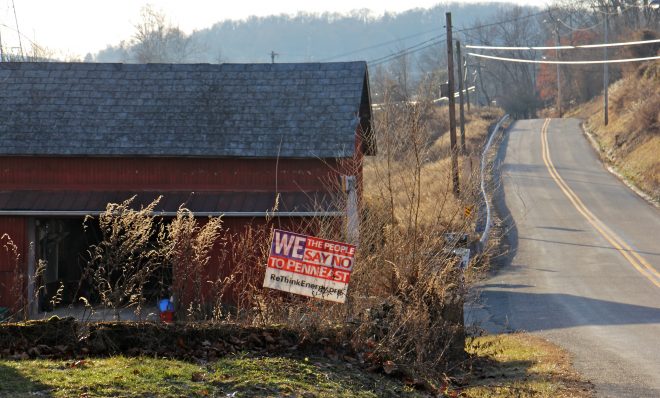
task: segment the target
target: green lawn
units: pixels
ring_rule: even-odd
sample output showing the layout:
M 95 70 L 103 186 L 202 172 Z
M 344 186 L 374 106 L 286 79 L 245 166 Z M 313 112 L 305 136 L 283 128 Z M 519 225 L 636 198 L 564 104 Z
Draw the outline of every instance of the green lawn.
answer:
M 144 358 L 119 357 L 74 361 L 54 361 L 50 360 L 0 361 L 0 396 L 23 397 L 45 396 L 68 397 L 120 396 L 125 397 L 187 397 L 192 396 L 245 397 L 417 397 L 421 395 L 394 381 L 374 374 L 361 372 L 347 364 L 323 359 L 251 358 L 244 356 L 231 357 L 203 366 L 175 360 Z
M 377 374 L 366 372 L 348 363 L 320 358 L 254 357 L 243 354 L 224 358 L 216 362 L 200 365 L 182 361 L 142 357 L 134 358 L 125 357 L 97 358 L 75 361 L 47 360 L 0 360 L 0 397 L 94 397 L 98 396 L 145 397 L 285 397 L 311 398 L 334 397 L 427 397 L 396 380 Z M 525 334 L 482 336 L 468 341 L 467 350 L 473 355 L 471 372 L 458 380 L 464 386 L 447 391 L 447 396 L 476 398 L 497 397 L 543 397 L 593 397 L 593 386 L 583 380 L 572 370 L 569 356 L 557 347 L 541 339 Z

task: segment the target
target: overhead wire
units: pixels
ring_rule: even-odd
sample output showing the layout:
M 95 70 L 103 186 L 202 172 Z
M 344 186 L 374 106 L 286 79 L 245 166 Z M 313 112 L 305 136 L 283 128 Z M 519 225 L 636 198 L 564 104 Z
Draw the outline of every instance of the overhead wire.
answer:
M 563 26 L 572 31 L 589 31 L 603 24 L 603 20 L 589 27 L 581 28 L 576 28 L 569 25 L 560 19 L 558 17 L 556 20 L 562 24 Z
M 660 39 L 654 39 L 650 40 L 646 40 L 625 42 L 610 43 L 598 44 L 576 45 L 546 46 L 536 46 L 532 47 L 522 46 L 494 46 L 472 45 L 465 45 L 466 48 L 486 50 L 504 50 L 508 51 L 527 50 L 557 50 L 580 49 L 593 48 L 616 47 L 638 45 L 656 43 L 660 43 Z
M 400 38 L 384 42 L 379 43 L 358 49 L 350 51 L 349 52 L 337 55 L 320 60 L 319 62 L 324 62 L 343 57 L 364 51 L 369 50 L 405 40 L 415 37 L 422 36 L 422 35 L 438 31 L 444 28 L 436 28 L 422 32 L 421 32 Z
M 476 30 L 488 27 L 497 26 L 507 23 L 511 22 L 515 22 L 520 20 L 534 17 L 550 12 L 552 8 L 549 8 L 542 11 L 535 13 L 509 19 L 487 24 L 480 25 L 468 28 L 459 29 L 454 31 L 454 33 L 460 33 L 468 31 Z
M 17 33 L 18 37 L 21 38 L 21 37 L 26 40 L 34 47 L 40 49 L 44 49 L 39 44 L 35 42 L 27 36 L 23 34 L 19 31 L 11 26 L 7 25 L 3 23 L 0 23 L 0 27 L 3 27 L 13 31 Z
M 594 48 L 613 47 L 642 44 L 646 44 L 660 42 L 660 40 L 648 40 L 635 42 L 615 43 L 586 45 L 570 46 L 545 46 L 515 47 L 493 46 L 482 46 L 468 45 L 467 48 L 501 50 L 551 50 L 556 49 L 561 50 L 583 48 Z M 412 46 L 405 48 L 394 53 L 371 60 L 368 63 L 372 66 L 376 66 L 404 56 L 409 55 L 441 43 L 440 40 L 446 35 L 440 35 Z M 454 33 L 465 33 L 476 30 L 499 25 L 506 23 L 513 22 L 538 16 L 551 12 L 553 8 L 549 8 L 539 12 L 496 22 L 455 30 Z M 594 61 L 546 61 L 524 60 L 516 59 L 516 62 L 576 64 L 588 64 L 629 62 L 626 60 Z M 646 58 L 629 59 L 631 62 L 657 58 L 652 57 Z M 484 58 L 493 58 L 489 56 L 482 56 L 479 54 L 469 53 L 470 55 L 477 56 Z M 366 48 L 367 49 L 374 48 L 381 45 L 386 45 L 382 43 Z M 582 30 L 589 30 L 601 24 L 602 22 L 588 28 Z M 568 29 L 578 30 L 571 27 L 567 25 Z M 508 60 L 513 60 L 513 58 L 508 58 Z
M 320 62 L 328 61 L 334 59 L 357 53 L 363 51 L 373 49 L 404 40 L 444 29 L 442 28 L 437 28 L 422 32 L 421 32 L 401 38 L 379 43 L 359 49 L 353 50 L 349 52 L 337 55 L 320 60 Z M 550 9 L 531 14 L 497 22 L 457 30 L 454 32 L 460 33 L 498 25 L 503 23 L 514 22 L 522 19 L 526 19 L 546 13 Z M 375 62 L 379 59 L 376 59 L 369 62 Z M 414 45 L 413 47 L 418 45 Z
M 575 65 L 602 64 L 608 64 L 630 62 L 637 62 L 660 59 L 660 56 L 645 57 L 639 58 L 618 59 L 614 60 L 604 60 L 582 61 L 565 61 L 543 60 L 536 60 L 512 58 L 494 56 L 472 53 L 466 53 L 468 55 L 480 58 L 512 62 L 540 64 L 552 64 Z
M 425 49 L 442 43 L 442 39 L 446 36 L 444 34 L 430 39 L 413 46 L 403 49 L 395 53 L 372 60 L 368 62 L 371 66 L 379 65 L 393 60 Z
M 438 41 L 419 48 L 419 46 L 428 43 L 432 40 L 439 40 L 447 36 L 443 34 L 409 47 L 403 49 L 395 53 L 384 56 L 368 61 L 371 66 L 376 66 L 390 61 L 425 49 L 437 44 L 442 44 Z M 548 8 L 548 9 L 535 13 L 496 22 L 455 30 L 454 33 L 463 33 L 494 26 L 497 26 L 506 23 L 513 22 L 538 16 L 548 12 L 552 9 Z

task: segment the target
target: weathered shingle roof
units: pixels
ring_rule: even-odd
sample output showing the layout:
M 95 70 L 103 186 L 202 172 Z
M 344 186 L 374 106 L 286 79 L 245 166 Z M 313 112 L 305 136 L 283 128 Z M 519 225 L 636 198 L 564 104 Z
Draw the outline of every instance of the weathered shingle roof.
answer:
M 9 155 L 96 156 L 187 156 L 220 157 L 348 157 L 353 155 L 358 123 L 365 129 L 366 147 L 370 144 L 370 117 L 366 64 L 362 62 L 339 63 L 271 64 L 128 64 L 61 63 L 0 63 L 0 154 Z

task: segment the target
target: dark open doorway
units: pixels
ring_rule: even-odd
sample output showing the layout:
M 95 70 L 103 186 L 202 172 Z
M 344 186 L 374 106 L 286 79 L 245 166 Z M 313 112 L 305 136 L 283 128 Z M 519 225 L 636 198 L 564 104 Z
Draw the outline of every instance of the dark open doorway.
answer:
M 59 308 L 72 306 L 81 307 L 84 303 L 79 299 L 83 298 L 93 306 L 102 303 L 92 278 L 93 270 L 89 268 L 90 252 L 91 247 L 101 242 L 103 235 L 97 219 L 52 217 L 35 219 L 35 259 L 37 269 L 42 263 L 43 269 L 36 281 L 35 287 L 38 291 L 35 297 L 37 312 L 49 312 Z M 170 269 L 166 267 L 160 267 L 156 273 L 151 276 L 144 287 L 144 298 L 155 305 L 157 299 L 168 296 L 172 278 Z M 156 245 L 156 233 L 152 238 Z
M 36 244 L 35 251 L 38 265 L 41 260 L 45 265 L 38 285 L 42 287 L 37 296 L 38 312 L 51 311 L 54 307 L 68 305 L 76 303 L 80 297 L 90 298 L 92 292 L 88 282 L 84 276 L 84 272 L 88 256 L 87 252 L 90 245 L 97 243 L 99 234 L 98 227 L 89 222 L 85 229 L 82 218 L 48 218 L 35 220 Z

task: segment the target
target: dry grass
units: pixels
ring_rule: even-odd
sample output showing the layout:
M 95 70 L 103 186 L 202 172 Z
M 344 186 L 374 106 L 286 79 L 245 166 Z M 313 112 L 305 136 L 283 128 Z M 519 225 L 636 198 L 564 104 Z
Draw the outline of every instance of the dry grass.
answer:
M 462 213 L 465 206 L 474 206 L 479 200 L 476 188 L 478 187 L 479 157 L 487 136 L 489 126 L 502 116 L 502 110 L 495 108 L 473 108 L 471 113 L 466 113 L 465 139 L 467 152 L 459 155 L 460 181 L 463 193 L 460 198 L 454 197 L 451 193 L 452 182 L 451 178 L 450 145 L 448 131 L 435 131 L 434 127 L 447 128 L 449 123 L 429 123 L 426 127 L 431 130 L 425 133 L 424 147 L 424 158 L 421 164 L 421 181 L 423 188 L 421 204 L 421 223 L 428 225 L 439 222 L 455 228 L 464 229 Z M 398 211 L 395 215 L 397 219 L 403 219 L 408 216 L 403 210 L 408 208 L 410 184 L 409 164 L 400 159 L 394 159 L 389 166 L 383 154 L 366 160 L 364 167 L 364 181 L 365 185 L 364 198 L 366 203 L 382 202 L 386 171 L 390 171 L 392 198 Z M 433 107 L 424 117 L 431 119 L 446 119 L 447 107 Z M 379 150 L 384 150 L 384 145 L 380 142 Z M 405 135 L 394 139 L 406 140 Z M 467 221 L 474 222 L 474 217 Z
M 581 379 L 572 367 L 568 354 L 557 346 L 537 337 L 527 334 L 509 334 L 507 335 L 492 335 L 474 338 L 468 342 L 467 349 L 474 361 L 472 372 L 466 380 L 467 384 L 460 396 L 472 398 L 500 397 L 504 398 L 521 397 L 555 398 L 562 397 L 586 398 L 594 396 L 593 385 Z
M 147 357 L 116 357 L 66 361 L 41 359 L 37 360 L 15 361 L 0 360 L 0 397 L 7 397 L 260 397 L 315 397 L 319 398 L 350 397 L 372 398 L 381 397 L 429 397 L 427 395 L 385 376 L 363 371 L 339 361 L 332 361 L 325 358 L 252 357 L 244 355 L 233 355 L 208 364 L 200 364 L 171 359 Z
M 601 96 L 577 109 L 574 114 L 587 120 L 586 127 L 594 136 L 599 145 L 601 154 L 604 159 L 614 165 L 623 176 L 651 197 L 656 203 L 660 201 L 660 62 L 651 62 L 642 65 L 632 73 L 610 87 L 609 123 L 605 127 Z
M 153 242 L 153 238 L 161 232 L 158 221 L 154 215 L 154 210 L 160 199 L 156 199 L 150 204 L 138 210 L 130 208 L 135 196 L 119 204 L 110 203 L 98 218 L 102 236 L 101 242 L 91 246 L 88 251 L 89 258 L 85 272 L 94 287 L 103 305 L 113 310 L 118 320 L 121 308 L 134 307 L 138 317 L 146 301 L 144 291 L 147 282 L 152 278 L 164 262 L 158 248 Z M 92 218 L 88 216 L 85 220 L 85 227 Z

